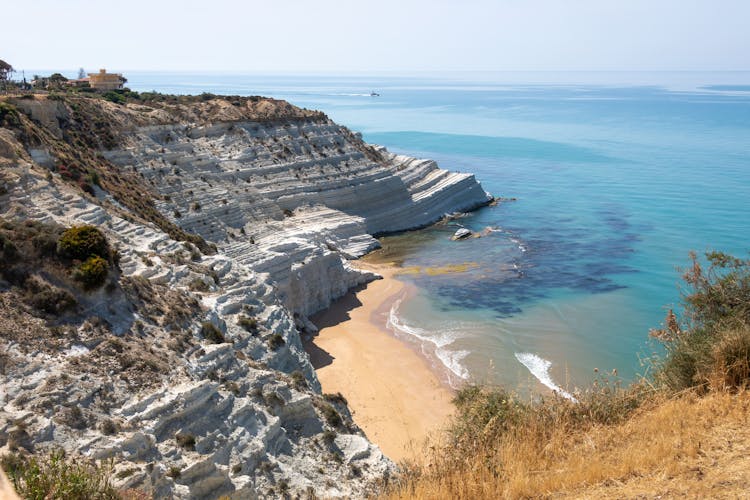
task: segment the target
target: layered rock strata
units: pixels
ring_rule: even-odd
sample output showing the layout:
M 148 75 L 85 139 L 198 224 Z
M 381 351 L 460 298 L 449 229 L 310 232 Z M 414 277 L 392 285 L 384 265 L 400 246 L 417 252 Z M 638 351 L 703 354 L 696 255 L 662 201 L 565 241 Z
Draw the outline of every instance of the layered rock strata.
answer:
M 449 212 L 470 210 L 488 202 L 488 195 L 471 174 L 450 172 L 439 168 L 435 162 L 391 154 L 382 148 L 367 148 L 356 135 L 325 118 L 270 126 L 252 122 L 213 123 L 202 126 L 175 124 L 139 128 L 126 148 L 106 152 L 107 159 L 124 168 L 137 170 L 163 197 L 157 208 L 184 229 L 219 245 L 220 251 L 259 272 L 268 274 L 276 283 L 286 305 L 295 313 L 308 315 L 327 306 L 347 290 L 369 278 L 352 271 L 340 258 L 330 258 L 331 253 L 349 260 L 363 255 L 379 245 L 372 235 L 418 228 L 433 223 Z
M 63 318 L 51 317 L 19 304 L 19 289 L 0 280 L 0 298 L 4 313 L 0 325 L 0 445 L 8 450 L 42 451 L 56 446 L 97 459 L 113 458 L 118 486 L 149 490 L 159 497 L 198 498 L 254 498 L 292 493 L 325 497 L 362 496 L 396 471 L 392 463 L 358 430 L 341 398 L 324 396 L 300 341 L 299 330 L 311 327 L 305 316 L 325 307 L 352 287 L 377 277 L 350 267 L 348 261 L 378 246 L 373 235 L 425 226 L 449 212 L 471 210 L 489 200 L 472 175 L 446 172 L 433 162 L 398 156 L 364 144 L 360 138 L 318 113 L 307 112 L 273 100 L 212 101 L 178 106 L 116 105 L 99 100 L 72 99 L 62 102 L 37 98 L 29 102 L 11 101 L 20 116 L 0 129 L 0 217 L 12 224 L 30 220 L 67 226 L 89 224 L 101 229 L 119 255 L 119 270 L 105 289 L 76 292 L 77 309 Z M 104 182 L 87 194 L 65 178 L 59 156 L 73 144 L 72 157 L 100 158 Z M 106 145 L 78 144 L 72 131 L 86 129 L 81 120 L 107 119 Z M 213 256 L 164 233 L 172 225 L 200 237 L 217 248 Z M 107 186 L 141 186 L 134 195 L 151 199 L 158 213 L 132 211 L 140 205 Z

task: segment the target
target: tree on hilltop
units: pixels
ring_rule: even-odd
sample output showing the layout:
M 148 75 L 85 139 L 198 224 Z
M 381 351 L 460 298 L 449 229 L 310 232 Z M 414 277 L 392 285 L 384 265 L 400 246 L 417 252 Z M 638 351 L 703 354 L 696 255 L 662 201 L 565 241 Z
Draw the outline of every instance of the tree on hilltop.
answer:
M 0 88 L 5 88 L 7 82 L 14 70 L 12 66 L 3 60 L 0 59 Z
M 0 59 L 0 79 L 6 79 L 10 73 L 14 71 L 11 65 L 3 60 Z
M 69 81 L 66 77 L 59 73 L 54 73 L 48 77 L 49 86 L 52 88 L 61 88 L 65 82 Z

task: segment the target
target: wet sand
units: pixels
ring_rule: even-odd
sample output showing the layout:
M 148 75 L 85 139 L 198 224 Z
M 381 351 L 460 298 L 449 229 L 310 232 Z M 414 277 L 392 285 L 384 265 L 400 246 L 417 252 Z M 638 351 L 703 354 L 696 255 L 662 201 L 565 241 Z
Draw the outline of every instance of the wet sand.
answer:
M 386 265 L 376 265 L 357 262 L 359 266 L 373 270 L 385 278 L 372 282 L 362 289 L 351 292 L 337 301 L 329 309 L 310 318 L 320 330 L 319 335 L 304 343 L 325 393 L 341 392 L 347 399 L 355 421 L 365 432 L 369 439 L 380 446 L 384 453 L 395 461 L 419 457 L 422 451 L 422 443 L 427 436 L 445 426 L 453 410 L 452 404 L 453 392 L 440 381 L 425 359 L 403 342 L 395 338 L 386 328 L 386 314 L 394 300 L 404 293 L 405 284 L 393 278 L 395 269 Z

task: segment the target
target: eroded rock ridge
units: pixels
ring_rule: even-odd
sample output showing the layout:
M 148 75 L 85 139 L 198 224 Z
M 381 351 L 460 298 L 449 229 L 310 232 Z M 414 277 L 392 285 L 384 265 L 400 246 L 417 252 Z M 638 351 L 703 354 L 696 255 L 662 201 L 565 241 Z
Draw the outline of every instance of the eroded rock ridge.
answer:
M 448 212 L 472 210 L 490 200 L 472 174 L 450 173 L 430 161 L 395 155 L 362 142 L 361 138 L 318 112 L 301 110 L 281 101 L 259 98 L 224 98 L 131 103 L 123 106 L 92 98 L 57 98 L 3 99 L 0 118 L 0 214 L 11 245 L 25 223 L 40 236 L 58 226 L 93 225 L 102 231 L 117 254 L 117 266 L 101 289 L 75 290 L 56 270 L 28 269 L 0 281 L 0 430 L 2 448 L 34 452 L 57 446 L 94 458 L 114 458 L 118 485 L 152 491 L 157 497 L 204 498 L 254 498 L 292 493 L 325 497 L 362 496 L 395 472 L 394 465 L 357 429 L 342 398 L 323 394 L 300 340 L 300 331 L 313 329 L 306 316 L 324 308 L 351 288 L 377 277 L 353 268 L 349 262 L 378 246 L 373 235 L 416 228 L 435 222 Z M 45 288 L 69 290 L 75 304 L 58 313 L 36 309 L 28 294 Z

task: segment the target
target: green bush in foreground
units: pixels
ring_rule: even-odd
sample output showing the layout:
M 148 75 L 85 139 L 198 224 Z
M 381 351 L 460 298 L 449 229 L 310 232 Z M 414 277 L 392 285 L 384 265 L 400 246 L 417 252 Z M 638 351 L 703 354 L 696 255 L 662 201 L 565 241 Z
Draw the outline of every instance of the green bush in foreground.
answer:
M 684 281 L 682 323 L 672 311 L 668 313 L 664 328 L 651 331 L 651 335 L 663 343 L 667 352 L 666 356 L 657 362 L 655 378 L 658 383 L 673 391 L 695 388 L 702 391 L 746 388 L 750 382 L 750 260 L 743 260 L 721 252 L 708 252 L 706 256 L 708 267 L 704 267 L 693 252 L 691 255 L 691 266 L 683 274 Z
M 2 458 L 2 465 L 11 480 L 16 491 L 22 498 L 38 500 L 56 499 L 75 500 L 105 500 L 122 498 L 110 482 L 111 468 L 80 459 L 66 460 L 64 452 L 60 450 L 43 457 L 39 456 L 24 457 L 19 455 L 8 455 Z
M 75 279 L 83 283 L 84 287 L 89 289 L 96 288 L 104 284 L 108 274 L 109 263 L 104 259 L 96 255 L 88 258 L 75 270 L 74 275 Z
M 57 249 L 59 254 L 65 257 L 72 259 L 84 260 L 91 256 L 97 256 L 109 260 L 111 253 L 107 240 L 100 230 L 93 226 L 89 225 L 82 226 L 74 226 L 64 231 L 58 241 Z

